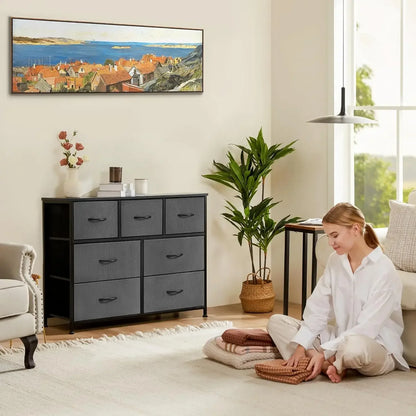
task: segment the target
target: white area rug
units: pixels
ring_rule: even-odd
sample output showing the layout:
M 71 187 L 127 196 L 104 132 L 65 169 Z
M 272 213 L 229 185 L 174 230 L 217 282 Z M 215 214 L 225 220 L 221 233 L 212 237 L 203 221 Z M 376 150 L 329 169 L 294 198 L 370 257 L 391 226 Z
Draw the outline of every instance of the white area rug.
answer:
M 257 377 L 254 370 L 238 370 L 207 359 L 201 351 L 206 341 L 231 326 L 231 322 L 211 322 L 196 327 L 192 326 L 109 338 L 81 340 L 71 343 L 44 343 L 35 354 L 36 369 L 23 370 L 23 353 L 18 351 L 11 353 L 0 352 L 0 416 L 24 415 L 65 416 L 79 415 L 202 416 L 234 415 L 239 416 L 269 415 L 286 416 L 323 416 L 330 415 L 367 416 L 416 415 L 416 370 L 406 373 L 397 371 L 382 377 L 367 378 L 358 376 L 348 377 L 340 384 L 332 384 L 322 375 L 314 381 L 293 386 L 265 380 Z

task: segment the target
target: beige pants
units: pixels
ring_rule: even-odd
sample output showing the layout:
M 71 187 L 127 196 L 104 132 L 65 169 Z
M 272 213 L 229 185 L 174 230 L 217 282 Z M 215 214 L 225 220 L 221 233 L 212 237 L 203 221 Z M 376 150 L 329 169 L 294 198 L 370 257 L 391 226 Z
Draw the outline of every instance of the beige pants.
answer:
M 375 376 L 389 373 L 395 369 L 395 362 L 393 358 L 382 345 L 367 336 L 359 335 L 352 335 L 346 337 L 340 348 L 336 354 L 336 359 L 334 364 L 339 374 L 345 369 L 354 369 L 366 376 Z M 282 356 L 286 360 L 290 358 L 298 345 L 290 342 L 300 328 L 301 321 L 285 315 L 276 314 L 271 317 L 268 323 L 268 331 L 276 345 Z M 318 338 L 313 344 L 313 348 L 318 351 L 322 351 Z

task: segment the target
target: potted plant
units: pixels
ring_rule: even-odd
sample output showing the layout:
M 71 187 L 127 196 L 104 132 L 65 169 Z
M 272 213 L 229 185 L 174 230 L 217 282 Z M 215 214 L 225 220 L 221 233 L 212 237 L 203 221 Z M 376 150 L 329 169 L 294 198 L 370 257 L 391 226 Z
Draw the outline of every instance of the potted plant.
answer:
M 288 215 L 276 222 L 271 216 L 269 211 L 280 202 L 273 202 L 273 197 L 265 197 L 265 183 L 275 161 L 293 152 L 295 140 L 285 146 L 279 144 L 268 146 L 263 137 L 262 128 L 256 137 L 247 138 L 247 146 L 235 145 L 240 151 L 239 157 L 235 158 L 229 150 L 226 155 L 228 160 L 226 164 L 213 161 L 216 171 L 202 176 L 232 189 L 237 192 L 238 205 L 226 200 L 226 212 L 222 213 L 223 217 L 237 229 L 236 236 L 240 245 L 247 241 L 251 264 L 251 271 L 243 283 L 240 298 L 245 312 L 269 312 L 273 309 L 275 296 L 270 276 L 270 269 L 267 265 L 269 246 L 273 239 L 284 230 L 286 224 L 299 222 L 300 218 Z M 257 203 L 253 202 L 256 198 Z

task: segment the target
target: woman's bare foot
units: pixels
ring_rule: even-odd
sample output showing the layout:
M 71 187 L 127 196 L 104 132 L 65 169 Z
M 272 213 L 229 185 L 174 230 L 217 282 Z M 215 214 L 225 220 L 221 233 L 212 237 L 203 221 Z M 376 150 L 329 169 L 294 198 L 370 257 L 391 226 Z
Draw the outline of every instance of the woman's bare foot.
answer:
M 344 371 L 340 374 L 338 374 L 335 366 L 331 364 L 327 367 L 325 373 L 328 377 L 333 383 L 337 383 L 341 382 L 345 374 L 345 371 Z

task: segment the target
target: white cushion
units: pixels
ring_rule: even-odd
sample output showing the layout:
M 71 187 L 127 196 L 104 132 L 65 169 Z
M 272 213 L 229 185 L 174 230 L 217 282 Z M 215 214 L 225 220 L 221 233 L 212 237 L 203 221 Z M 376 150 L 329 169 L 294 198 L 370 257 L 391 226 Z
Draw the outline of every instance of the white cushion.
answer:
M 385 251 L 387 255 L 398 269 L 409 272 L 416 272 L 416 205 L 403 203 L 391 200 L 390 203 L 390 219 L 385 244 Z
M 10 316 L 19 315 L 28 312 L 29 308 L 29 294 L 27 285 L 23 282 L 19 280 L 9 279 L 0 279 L 0 318 L 4 318 Z
M 23 337 L 34 334 L 36 333 L 35 316 L 29 313 L 25 313 L 3 319 L 0 319 L 0 341 Z
M 403 314 L 404 330 L 401 338 L 402 340 L 404 349 L 403 354 L 405 359 L 410 366 L 416 367 L 416 312 L 415 310 L 403 310 Z
M 408 202 L 409 204 L 413 204 L 416 205 L 416 190 L 411 191 L 408 197 Z
M 402 297 L 401 303 L 402 309 L 407 310 L 416 310 L 416 274 L 402 271 L 396 271 L 399 275 L 403 286 Z

